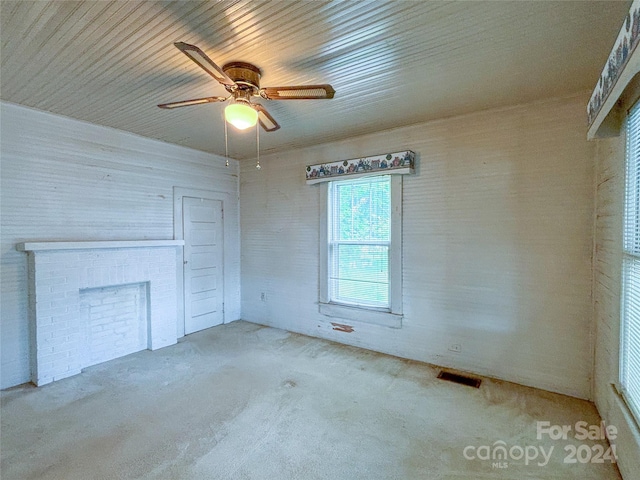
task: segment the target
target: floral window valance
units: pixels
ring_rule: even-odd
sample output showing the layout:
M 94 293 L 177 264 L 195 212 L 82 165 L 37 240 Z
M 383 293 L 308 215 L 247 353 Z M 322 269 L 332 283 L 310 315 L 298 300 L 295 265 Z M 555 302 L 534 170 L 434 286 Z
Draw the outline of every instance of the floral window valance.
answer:
M 638 45 L 640 41 L 640 0 L 634 0 L 628 13 L 612 50 L 602 72 L 598 83 L 592 94 L 587 109 L 589 127 L 588 138 L 604 137 L 618 134 L 620 123 L 617 108 L 618 101 L 624 94 L 628 86 L 640 80 L 636 77 L 640 70 L 640 49 Z
M 362 176 L 388 174 L 414 174 L 415 153 L 411 150 L 398 152 L 327 163 L 306 166 L 306 180 L 307 184 L 312 184 L 347 178 L 352 178 Z

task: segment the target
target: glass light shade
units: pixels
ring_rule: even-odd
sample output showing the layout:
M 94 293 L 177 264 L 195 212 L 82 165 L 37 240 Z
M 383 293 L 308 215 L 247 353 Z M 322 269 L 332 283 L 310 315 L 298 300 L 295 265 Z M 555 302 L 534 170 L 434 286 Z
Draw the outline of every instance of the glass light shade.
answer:
M 233 125 L 235 127 L 242 130 L 255 126 L 258 119 L 258 112 L 245 103 L 238 102 L 236 103 L 232 103 L 227 106 L 224 113 L 226 121 Z

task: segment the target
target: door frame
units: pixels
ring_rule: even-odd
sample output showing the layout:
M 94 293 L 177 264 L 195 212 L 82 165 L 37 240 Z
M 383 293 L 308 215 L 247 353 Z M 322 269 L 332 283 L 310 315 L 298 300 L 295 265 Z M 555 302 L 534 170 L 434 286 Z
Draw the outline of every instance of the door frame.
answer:
M 184 240 L 183 225 L 184 216 L 183 211 L 183 197 L 188 197 L 212 200 L 222 201 L 223 240 L 223 251 L 227 252 L 233 240 L 231 234 L 231 227 L 229 223 L 230 216 L 224 214 L 230 205 L 231 197 L 228 193 L 218 191 L 197 189 L 181 187 L 173 187 L 174 239 L 179 240 Z M 177 277 L 178 300 L 177 325 L 177 335 L 179 339 L 185 335 L 184 281 L 184 248 L 178 249 L 176 273 Z M 223 300 L 224 304 L 223 313 L 223 324 L 227 322 L 227 292 L 228 283 L 227 272 L 231 272 L 231 256 L 225 254 L 223 260 Z

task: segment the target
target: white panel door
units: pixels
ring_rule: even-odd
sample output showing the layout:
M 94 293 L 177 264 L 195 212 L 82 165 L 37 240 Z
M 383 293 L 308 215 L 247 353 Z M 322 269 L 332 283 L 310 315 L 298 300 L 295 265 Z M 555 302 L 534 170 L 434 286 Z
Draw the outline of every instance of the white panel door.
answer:
M 218 200 L 205 199 L 189 197 L 183 197 L 183 233 L 185 242 L 184 251 L 184 295 L 185 317 L 185 335 L 223 323 L 224 319 L 223 306 L 223 216 L 222 202 Z

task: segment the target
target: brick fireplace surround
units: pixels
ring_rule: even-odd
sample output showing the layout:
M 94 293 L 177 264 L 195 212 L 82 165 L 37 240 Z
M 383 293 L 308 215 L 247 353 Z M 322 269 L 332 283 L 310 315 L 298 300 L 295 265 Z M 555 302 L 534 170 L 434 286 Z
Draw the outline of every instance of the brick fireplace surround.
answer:
M 153 350 L 174 344 L 177 340 L 177 277 L 178 259 L 184 240 L 144 240 L 140 241 L 57 242 L 31 242 L 18 244 L 17 249 L 28 253 L 29 279 L 29 309 L 32 382 L 39 386 L 80 373 L 81 369 L 95 363 L 146 348 Z M 98 348 L 89 344 L 88 338 L 103 340 Z M 112 296 L 122 291 L 122 308 Z M 91 324 L 87 312 L 93 308 L 96 320 Z M 99 296 L 92 300 L 86 300 L 93 292 Z M 99 354 L 88 351 L 92 348 L 100 350 Z M 125 304 L 129 305 L 129 312 L 124 312 Z M 101 299 L 99 295 L 108 296 L 108 300 Z

